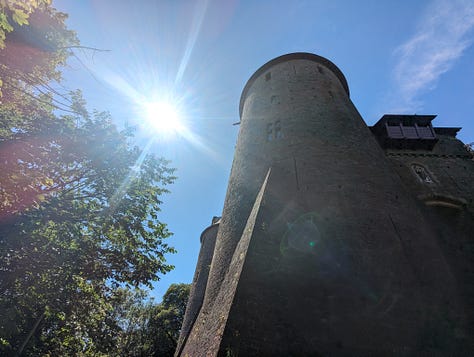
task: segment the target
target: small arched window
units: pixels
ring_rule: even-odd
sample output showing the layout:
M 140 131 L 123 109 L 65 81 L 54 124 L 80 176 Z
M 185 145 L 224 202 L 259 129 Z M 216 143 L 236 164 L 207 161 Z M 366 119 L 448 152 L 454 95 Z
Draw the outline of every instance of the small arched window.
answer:
M 267 129 L 266 133 L 267 141 L 278 140 L 276 139 L 281 139 L 285 136 L 283 134 L 280 120 L 277 120 L 277 121 L 273 123 L 273 122 L 267 124 Z
M 432 176 L 427 169 L 423 166 L 419 164 L 412 164 L 411 167 L 413 171 L 416 176 L 422 183 L 427 184 L 434 184 L 435 182 Z
M 275 138 L 277 139 L 281 139 L 283 136 L 281 128 L 281 124 L 279 120 L 275 122 Z
M 273 129 L 273 123 L 268 123 L 267 126 L 267 141 L 272 141 L 273 139 L 273 134 L 274 136 Z

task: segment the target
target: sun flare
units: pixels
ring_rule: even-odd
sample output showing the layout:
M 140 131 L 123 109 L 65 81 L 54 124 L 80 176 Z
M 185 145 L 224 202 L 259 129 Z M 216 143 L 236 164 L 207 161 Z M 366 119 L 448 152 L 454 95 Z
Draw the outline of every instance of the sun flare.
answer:
M 171 102 L 165 101 L 151 101 L 143 104 L 144 119 L 147 125 L 155 130 L 160 134 L 166 135 L 179 133 L 183 131 L 184 127 L 182 121 L 182 116 L 178 107 Z

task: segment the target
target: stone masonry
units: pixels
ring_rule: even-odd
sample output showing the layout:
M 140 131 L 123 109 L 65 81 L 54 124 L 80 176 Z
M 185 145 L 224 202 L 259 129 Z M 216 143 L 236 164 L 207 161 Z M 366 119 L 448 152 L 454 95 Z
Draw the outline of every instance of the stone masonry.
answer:
M 367 126 L 350 99 L 348 85 L 341 71 L 327 59 L 308 53 L 293 53 L 273 59 L 255 72 L 244 88 L 240 104 L 241 124 L 222 217 L 214 220 L 201 236 L 202 246 L 176 356 L 468 356 L 474 354 L 474 163 L 472 153 L 455 137 L 460 128 L 432 127 L 433 115 L 385 115 L 372 127 Z

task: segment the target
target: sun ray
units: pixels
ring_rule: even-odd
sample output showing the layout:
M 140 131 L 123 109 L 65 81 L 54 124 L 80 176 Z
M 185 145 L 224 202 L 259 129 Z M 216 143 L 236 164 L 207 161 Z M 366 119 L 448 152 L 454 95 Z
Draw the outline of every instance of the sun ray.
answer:
M 197 9 L 196 14 L 193 20 L 192 26 L 188 40 L 186 45 L 185 52 L 181 60 L 179 68 L 176 75 L 175 84 L 179 83 L 181 80 L 186 68 L 194 47 L 198 36 L 200 32 L 203 21 L 208 5 L 208 0 L 202 0 L 196 5 Z
M 110 201 L 110 205 L 108 213 L 113 212 L 127 191 L 131 182 L 137 175 L 150 149 L 153 144 L 155 139 L 151 137 L 148 141 L 139 156 L 130 170 L 128 174 L 117 189 L 113 195 Z
M 197 149 L 213 159 L 218 162 L 222 162 L 222 158 L 214 151 L 208 146 L 206 145 L 204 140 L 196 134 L 190 131 L 189 129 L 185 128 L 185 130 L 181 131 L 180 134 L 185 140 L 191 144 Z

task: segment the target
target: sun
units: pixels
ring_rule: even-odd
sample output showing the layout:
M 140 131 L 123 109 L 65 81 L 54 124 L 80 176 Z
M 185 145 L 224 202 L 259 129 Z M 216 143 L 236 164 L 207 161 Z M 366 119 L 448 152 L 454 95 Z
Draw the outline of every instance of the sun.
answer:
M 182 122 L 182 115 L 178 106 L 170 101 L 151 101 L 143 103 L 143 113 L 147 128 L 150 127 L 159 134 L 166 136 L 173 134 L 178 134 L 184 130 L 184 126 Z

